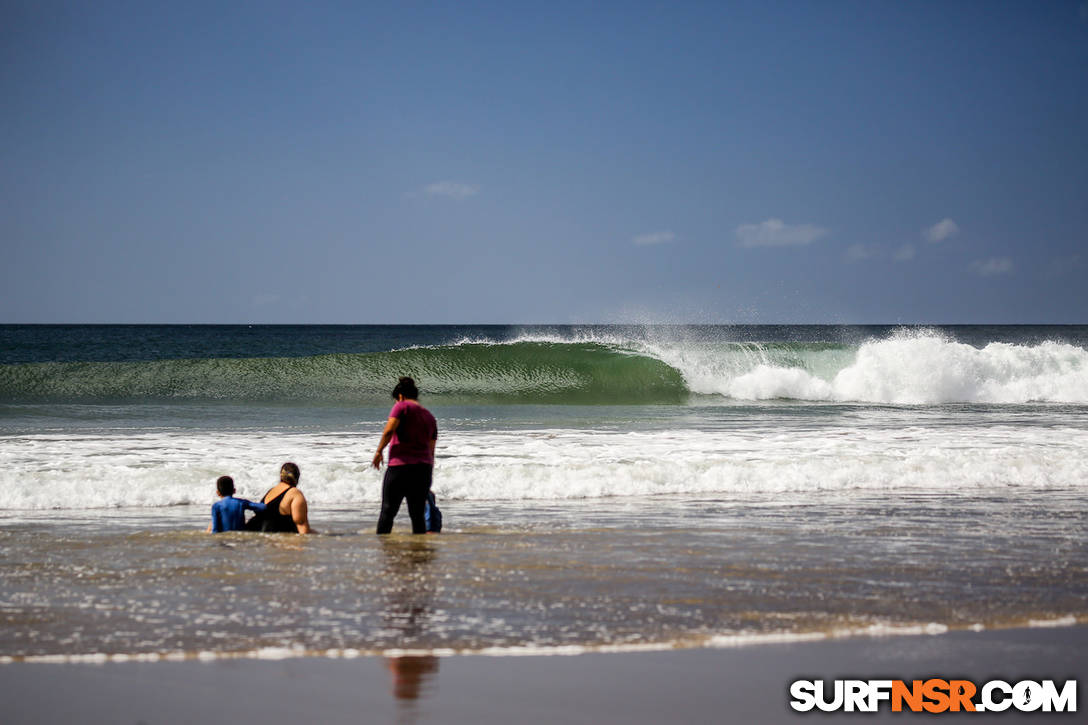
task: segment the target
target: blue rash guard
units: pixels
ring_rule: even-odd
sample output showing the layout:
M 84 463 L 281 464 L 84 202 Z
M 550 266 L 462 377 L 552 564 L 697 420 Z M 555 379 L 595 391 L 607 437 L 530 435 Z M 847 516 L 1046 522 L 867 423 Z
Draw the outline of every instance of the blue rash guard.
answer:
M 228 531 L 244 530 L 245 525 L 244 510 L 249 509 L 259 513 L 266 509 L 266 504 L 254 502 L 232 496 L 227 496 L 222 498 L 212 506 L 212 533 L 218 533 Z

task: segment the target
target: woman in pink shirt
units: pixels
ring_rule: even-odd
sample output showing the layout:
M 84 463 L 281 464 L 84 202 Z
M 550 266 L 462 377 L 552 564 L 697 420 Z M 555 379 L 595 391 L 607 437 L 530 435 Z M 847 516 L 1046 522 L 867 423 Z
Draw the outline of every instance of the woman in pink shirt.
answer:
M 378 535 L 390 533 L 402 501 L 406 498 L 414 535 L 426 533 L 424 508 L 431 485 L 437 432 L 435 417 L 418 402 L 419 391 L 412 377 L 401 377 L 391 394 L 396 401 L 391 411 L 372 462 L 373 468 L 380 468 L 383 462 L 383 451 L 389 443 L 389 460 L 383 481 L 381 510 L 377 528 Z

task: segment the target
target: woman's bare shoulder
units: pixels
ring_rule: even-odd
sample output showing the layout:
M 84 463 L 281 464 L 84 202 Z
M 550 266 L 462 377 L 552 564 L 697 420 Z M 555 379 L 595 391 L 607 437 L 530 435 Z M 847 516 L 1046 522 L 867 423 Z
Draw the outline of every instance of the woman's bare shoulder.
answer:
M 283 492 L 285 484 L 281 482 L 270 488 L 262 498 L 262 502 L 269 503 Z

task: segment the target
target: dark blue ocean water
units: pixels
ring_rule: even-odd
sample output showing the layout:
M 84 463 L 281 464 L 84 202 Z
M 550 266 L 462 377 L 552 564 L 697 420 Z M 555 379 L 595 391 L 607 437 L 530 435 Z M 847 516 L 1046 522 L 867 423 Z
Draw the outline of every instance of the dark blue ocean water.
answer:
M 595 335 L 634 340 L 655 339 L 750 342 L 819 342 L 855 346 L 869 339 L 882 339 L 898 329 L 936 330 L 950 339 L 981 347 L 991 342 L 1032 345 L 1051 340 L 1088 348 L 1088 325 L 960 325 L 924 326 L 873 325 L 863 326 L 812 325 L 667 325 L 663 326 L 569 325 L 77 325 L 0 325 L 0 364 L 44 362 L 106 362 L 209 358 L 296 357 L 342 353 L 370 353 L 424 345 L 449 345 L 467 339 L 503 341 L 542 336 L 572 339 Z

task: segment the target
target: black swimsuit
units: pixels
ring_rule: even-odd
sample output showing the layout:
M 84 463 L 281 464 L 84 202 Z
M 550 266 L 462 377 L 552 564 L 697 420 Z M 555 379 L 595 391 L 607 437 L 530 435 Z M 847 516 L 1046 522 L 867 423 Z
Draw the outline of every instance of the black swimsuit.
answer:
M 254 516 L 247 525 L 247 529 L 264 532 L 281 532 L 298 533 L 298 529 L 291 515 L 279 513 L 279 504 L 291 487 L 287 487 L 278 497 L 267 503 L 265 511 Z

